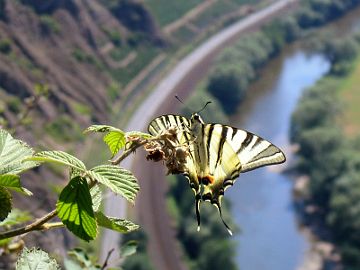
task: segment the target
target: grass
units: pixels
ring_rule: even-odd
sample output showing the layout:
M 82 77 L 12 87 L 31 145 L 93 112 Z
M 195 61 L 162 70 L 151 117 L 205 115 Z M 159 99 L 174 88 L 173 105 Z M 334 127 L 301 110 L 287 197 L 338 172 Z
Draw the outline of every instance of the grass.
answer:
M 176 20 L 181 17 L 190 10 L 202 2 L 202 0 L 193 0 L 179 1 L 157 0 L 149 0 L 144 2 L 149 9 L 151 13 L 155 16 L 160 26 L 164 26 Z
M 158 53 L 159 51 L 160 50 L 154 47 L 148 47 L 146 48 L 140 48 L 137 55 L 136 59 L 124 68 L 121 68 L 114 70 L 111 71 L 111 74 L 114 79 L 118 81 L 123 85 L 125 85 L 130 82 L 132 78 L 133 78 L 146 66 L 151 62 Z
M 176 40 L 180 40 L 181 43 L 190 42 L 196 37 L 196 33 L 195 33 L 185 25 L 186 26 L 183 26 L 177 30 L 175 32 L 173 35 L 176 39 Z
M 343 110 L 342 125 L 347 135 L 352 136 L 360 135 L 360 94 L 359 90 L 360 80 L 360 57 L 358 57 L 354 64 L 352 71 L 345 77 L 339 87 L 339 91 L 340 101 L 343 105 Z
M 120 47 L 116 47 L 111 50 L 110 54 L 111 58 L 115 61 L 120 61 L 126 58 L 126 56 L 134 49 L 128 46 L 122 46 Z
M 193 22 L 197 27 L 201 28 L 205 28 L 212 24 L 217 22 L 220 17 L 225 14 L 233 11 L 237 8 L 236 4 L 227 2 L 217 2 L 214 4 L 208 9 L 197 17 Z

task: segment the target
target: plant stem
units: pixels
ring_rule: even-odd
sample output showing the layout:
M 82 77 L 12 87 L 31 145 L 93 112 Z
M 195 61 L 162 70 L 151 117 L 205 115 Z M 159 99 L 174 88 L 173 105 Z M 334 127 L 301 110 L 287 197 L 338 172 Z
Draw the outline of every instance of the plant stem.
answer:
M 113 165 L 117 165 L 128 156 L 138 148 L 143 145 L 147 143 L 149 141 L 145 140 L 144 141 L 134 144 L 128 149 L 123 152 L 122 155 L 117 158 L 113 160 L 111 160 L 111 162 Z
M 55 209 L 49 213 L 41 218 L 38 219 L 34 222 L 30 224 L 20 228 L 5 232 L 1 233 L 0 234 L 0 240 L 20 235 L 36 230 L 41 230 L 48 229 L 54 227 L 59 227 L 57 223 L 53 223 L 56 225 L 50 226 L 48 225 L 53 224 L 51 223 L 45 225 L 46 222 L 53 218 L 57 215 L 57 210 Z

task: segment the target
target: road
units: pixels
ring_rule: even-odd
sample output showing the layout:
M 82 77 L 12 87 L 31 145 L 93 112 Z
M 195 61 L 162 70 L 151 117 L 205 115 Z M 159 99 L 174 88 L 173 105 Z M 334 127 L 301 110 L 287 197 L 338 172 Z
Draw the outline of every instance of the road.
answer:
M 175 92 L 184 98 L 191 92 L 195 85 L 206 73 L 214 56 L 225 46 L 238 39 L 242 33 L 253 30 L 296 4 L 299 0 L 279 0 L 264 9 L 252 14 L 221 31 L 204 42 L 191 53 L 181 60 L 155 88 L 134 114 L 126 127 L 126 131 L 139 130 L 145 130 L 150 120 L 156 115 L 170 112 L 175 113 L 179 104 L 173 97 Z M 180 257 L 179 249 L 175 241 L 175 233 L 171 225 L 171 221 L 166 212 L 165 199 L 163 195 L 166 191 L 166 183 L 163 178 L 164 172 L 152 163 L 141 163 L 141 168 L 138 167 L 135 173 L 139 180 L 141 189 L 137 201 L 138 218 L 142 227 L 146 229 L 149 237 L 148 246 L 149 254 L 157 270 L 182 270 L 186 269 Z M 104 260 L 109 250 L 115 247 L 115 251 L 109 261 L 110 265 L 118 261 L 118 249 L 120 237 L 118 233 L 109 230 L 105 230 L 102 237 L 100 259 Z M 105 213 L 111 216 L 126 217 L 127 203 L 120 197 L 109 193 L 105 203 Z M 131 156 L 122 162 L 121 166 L 132 170 L 135 159 L 140 159 L 140 152 L 136 155 Z

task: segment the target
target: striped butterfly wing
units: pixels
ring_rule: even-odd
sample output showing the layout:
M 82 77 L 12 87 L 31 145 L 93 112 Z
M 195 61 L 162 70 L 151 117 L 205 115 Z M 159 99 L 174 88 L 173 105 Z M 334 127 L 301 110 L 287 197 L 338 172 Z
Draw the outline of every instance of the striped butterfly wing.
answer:
M 228 230 L 230 234 L 232 234 L 230 229 L 223 219 L 221 208 L 221 201 L 225 190 L 232 185 L 241 172 L 249 171 L 262 166 L 281 163 L 285 161 L 285 157 L 282 151 L 271 143 L 252 133 L 239 129 L 224 125 L 216 124 L 208 124 L 204 126 L 204 136 L 205 148 L 208 158 L 207 162 L 208 168 L 201 167 L 201 172 L 205 172 L 205 182 L 203 177 L 200 181 L 203 185 L 202 199 L 209 201 L 217 207 L 219 211 L 221 219 Z
M 241 172 L 246 172 L 263 166 L 283 163 L 286 159 L 284 154 L 279 148 L 268 141 L 254 134 L 247 131 L 231 127 L 229 127 L 229 131 L 230 131 L 227 135 L 227 140 L 233 148 L 238 156 L 241 163 Z
M 234 179 L 238 177 L 241 168 L 241 164 L 238 156 L 227 139 L 227 135 L 230 131 L 230 127 L 219 124 L 206 124 L 203 129 L 204 131 L 204 150 L 207 157 L 206 163 L 200 163 L 200 174 L 202 177 L 200 181 L 203 185 L 202 200 L 208 201 L 217 207 L 222 221 L 231 235 L 232 233 L 229 227 L 225 222 L 222 215 L 221 206 L 222 197 L 224 196 L 224 192 L 227 187 L 233 184 Z M 199 217 L 198 222 L 199 224 Z
M 186 165 L 187 171 L 183 173 L 189 180 L 190 187 L 192 188 L 196 197 L 200 192 L 200 185 L 197 176 L 197 169 L 198 167 L 194 159 L 194 153 L 195 153 L 193 141 L 193 137 L 190 130 L 191 123 L 188 119 L 182 116 L 169 114 L 167 115 L 163 115 L 156 118 L 151 121 L 148 127 L 149 133 L 154 136 L 161 134 L 170 128 L 177 128 L 177 139 L 180 145 L 185 145 L 188 147 L 190 155 L 186 157 Z

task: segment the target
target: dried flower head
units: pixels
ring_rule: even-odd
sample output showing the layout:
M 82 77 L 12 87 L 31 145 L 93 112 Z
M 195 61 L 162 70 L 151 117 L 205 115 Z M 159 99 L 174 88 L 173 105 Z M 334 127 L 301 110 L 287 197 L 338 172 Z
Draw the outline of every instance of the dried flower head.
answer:
M 167 174 L 175 174 L 184 173 L 186 170 L 186 160 L 189 154 L 189 150 L 187 146 L 180 143 L 177 136 L 179 131 L 176 127 L 171 127 L 156 137 L 149 141 L 144 145 L 144 149 L 148 152 L 147 159 L 154 161 L 163 161 L 168 169 Z

